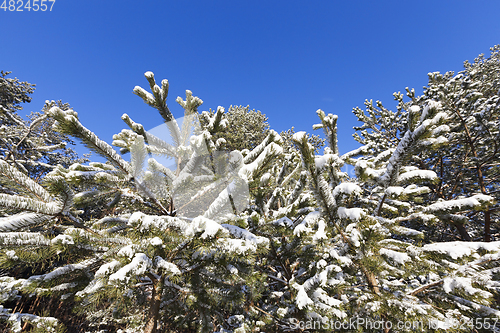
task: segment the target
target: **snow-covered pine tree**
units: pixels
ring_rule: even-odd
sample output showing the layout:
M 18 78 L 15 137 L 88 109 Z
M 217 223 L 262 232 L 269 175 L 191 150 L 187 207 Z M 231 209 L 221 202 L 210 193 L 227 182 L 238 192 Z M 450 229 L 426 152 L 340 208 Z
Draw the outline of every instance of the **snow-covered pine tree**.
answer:
M 436 196 L 445 199 L 458 198 L 462 196 L 468 196 L 472 193 L 480 193 L 494 196 L 498 203 L 500 198 L 499 178 L 500 161 L 500 45 L 491 48 L 491 55 L 486 59 L 482 53 L 471 63 L 466 61 L 464 65 L 465 69 L 455 75 L 451 72 L 443 74 L 429 73 L 429 83 L 418 102 L 423 103 L 431 99 L 439 100 L 449 115 L 448 128 L 443 132 L 443 136 L 448 142 L 443 148 L 430 150 L 421 157 L 424 163 L 437 172 L 442 180 L 436 191 Z M 464 216 L 465 224 L 472 239 L 488 241 L 492 240 L 492 225 L 498 234 L 498 222 L 500 218 L 500 208 L 498 204 L 483 211 L 469 212 Z M 440 142 L 429 142 L 435 146 Z
M 454 228 L 458 231 L 459 237 L 464 240 L 483 240 L 490 241 L 492 232 L 498 232 L 496 223 L 499 219 L 499 174 L 500 158 L 499 137 L 500 101 L 499 93 L 500 87 L 500 46 L 491 47 L 491 55 L 487 59 L 482 54 L 471 63 L 465 62 L 465 69 L 456 75 L 452 72 L 441 74 L 437 72 L 429 73 L 429 82 L 422 96 L 415 96 L 414 90 L 405 89 L 410 102 L 404 102 L 402 93 L 394 93 L 395 98 L 398 103 L 397 111 L 393 112 L 383 107 L 382 103 L 377 100 L 377 108 L 367 101 L 365 111 L 355 107 L 354 112 L 363 125 L 355 128 L 358 132 L 354 136 L 357 141 L 363 144 L 366 151 L 377 152 L 395 148 L 401 139 L 407 125 L 403 113 L 412 105 L 417 105 L 423 108 L 432 99 L 441 103 L 441 110 L 447 114 L 447 122 L 436 129 L 436 138 L 424 141 L 419 150 L 415 152 L 410 161 L 412 165 L 424 169 L 435 171 L 439 178 L 438 186 L 431 188 L 434 199 L 450 200 L 479 193 L 495 196 L 497 204 L 484 211 L 466 211 L 449 220 L 444 221 L 434 226 L 433 238 L 438 241 L 456 239 Z
M 21 82 L 16 78 L 12 79 L 7 76 L 11 73 L 0 71 L 0 158 L 7 162 L 34 179 L 41 179 L 58 164 L 68 166 L 76 162 L 85 162 L 87 159 L 79 159 L 76 153 L 67 146 L 74 143 L 65 135 L 56 132 L 51 129 L 53 121 L 43 113 L 55 104 L 62 108 L 68 109 L 69 105 L 61 102 L 47 101 L 41 112 L 33 112 L 29 115 L 27 120 L 22 118 L 19 113 L 22 109 L 21 103 L 28 103 L 32 100 L 30 96 L 34 91 L 34 85 L 27 82 Z M 0 191 L 6 191 L 4 187 Z
M 265 251 L 267 240 L 241 228 L 246 222 L 235 215 L 235 203 L 248 199 L 235 189 L 260 178 L 281 152 L 280 138 L 273 130 L 260 146 L 243 156 L 238 150 L 221 159 L 222 139 L 214 143 L 211 136 L 224 126 L 223 109 L 219 108 L 215 115 L 201 114 L 208 120 L 196 136 L 188 137 L 190 124 L 185 121 L 180 128 L 167 106 L 168 81 L 162 81 L 162 88 L 158 88 L 150 71 L 146 75 L 152 89 L 152 94 L 137 86 L 133 91 L 159 111 L 166 123 L 175 144 L 171 145 L 146 133 L 141 125 L 133 122 L 126 114 L 122 117 L 133 131 L 124 131 L 115 137 L 115 144 L 132 153 L 130 162 L 125 161 L 112 147 L 99 139 L 79 122 L 77 112 L 53 106 L 46 114 L 55 120 L 55 130 L 78 138 L 92 150 L 108 159 L 109 163 L 72 164 L 68 169 L 59 165 L 44 178 L 44 186 L 38 185 L 6 163 L 2 163 L 5 178 L 17 179 L 17 186 L 24 192 L 0 198 L 3 206 L 17 208 L 24 212 L 0 219 L 1 262 L 3 267 L 37 268 L 35 275 L 1 277 L 0 282 L 4 304 L 23 298 L 49 295 L 67 301 L 78 301 L 91 329 L 112 325 L 133 330 L 142 329 L 146 332 L 164 330 L 189 331 L 195 329 L 201 331 L 228 328 L 239 322 L 234 315 L 248 312 L 247 308 L 258 298 L 264 285 L 262 273 L 252 270 L 257 253 Z M 192 188 L 198 189 L 192 197 L 199 198 L 216 188 L 217 194 L 201 215 L 191 218 L 182 215 L 175 217 L 176 193 L 192 195 Z M 177 170 L 169 170 L 150 157 L 147 170 L 142 170 L 147 154 L 156 155 L 166 154 L 176 159 Z M 188 91 L 185 100 L 177 100 L 185 110 L 185 117 L 194 114 L 201 101 Z M 92 204 L 101 203 L 105 206 L 96 217 L 84 212 Z M 31 318 L 28 314 L 12 314 L 9 318 L 18 321 Z
M 246 149 L 251 150 L 261 143 L 266 137 L 270 129 L 267 116 L 259 111 L 254 110 L 250 110 L 250 107 L 236 106 L 231 105 L 225 113 L 225 118 L 227 121 L 227 125 L 223 130 L 218 132 L 214 137 L 215 141 L 219 138 L 223 138 L 225 141 L 225 148 L 229 151 Z M 208 113 L 213 115 L 216 111 L 209 110 Z M 204 117 L 199 120 L 203 123 Z
M 289 129 L 281 132 L 280 135 L 283 139 L 284 143 L 284 149 L 286 153 L 293 150 L 298 152 L 298 147 L 293 140 L 293 136 L 296 132 L 293 126 Z M 321 138 L 320 135 L 311 134 L 307 136 L 310 143 L 311 143 L 314 149 L 315 153 L 319 153 L 320 149 L 324 147 L 326 139 Z
M 319 209 L 305 207 L 290 219 L 286 216 L 276 220 L 254 215 L 253 219 L 259 221 L 260 234 L 270 239 L 270 250 L 261 267 L 268 275 L 268 289 L 262 309 L 272 320 L 266 331 L 299 330 L 331 331 L 336 322 L 343 331 L 391 332 L 390 326 L 411 321 L 425 326 L 403 327 L 393 331 L 404 332 L 435 329 L 444 331 L 460 322 L 488 318 L 495 322 L 500 315 L 494 300 L 497 295 L 498 282 L 495 276 L 500 254 L 500 243 L 468 243 L 454 242 L 425 244 L 429 239 L 424 232 L 407 226 L 408 221 L 419 221 L 421 225 L 434 221 L 450 219 L 460 212 L 485 209 L 495 203 L 491 196 L 477 194 L 468 198 L 438 202 L 428 195 L 430 188 L 439 179 L 433 171 L 419 169 L 407 164 L 423 142 L 435 138 L 439 134 L 436 130 L 447 118 L 438 102 L 430 102 L 426 107 L 412 106 L 408 112 L 403 112 L 409 125 L 396 148 L 353 159 L 359 152 L 368 151 L 368 147 L 340 156 L 330 153 L 335 151 L 335 116 L 318 111 L 322 123 L 315 128 L 325 128 L 330 146 L 322 156 L 315 156 L 305 133 L 298 133 L 293 137 L 301 149 L 302 167 L 307 174 L 307 183 Z M 357 177 L 346 182 L 346 176 L 338 171 L 344 162 L 355 164 Z
M 21 227 L 43 222 L 55 216 L 66 220 L 65 201 L 65 194 L 69 193 L 67 188 L 57 188 L 61 185 L 56 181 L 51 183 L 63 195 L 52 196 L 50 187 L 47 192 L 39 183 L 45 181 L 52 182 L 45 176 L 59 164 L 68 166 L 76 162 L 85 162 L 85 158 L 78 158 L 75 152 L 66 145 L 73 143 L 67 136 L 53 131 L 51 127 L 54 121 L 43 113 L 54 104 L 64 108 L 70 107 L 60 102 L 46 102 L 41 113 L 33 112 L 24 120 L 18 113 L 22 108 L 21 103 L 27 103 L 31 101 L 30 95 L 34 90 L 34 85 L 27 82 L 21 82 L 16 78 L 12 79 L 7 77 L 11 73 L 0 71 L 0 194 L 2 198 L 0 206 L 1 226 L 1 231 L 5 231 L 14 226 Z M 27 262 L 31 262 L 31 266 L 28 270 L 26 265 L 12 265 L 8 261 L 0 270 L 0 275 L 13 275 L 22 276 L 29 272 L 36 274 L 42 265 L 46 265 L 57 257 L 54 252 L 47 251 L 40 253 L 36 251 L 27 254 Z M 10 314 L 2 306 L 0 317 L 10 319 L 16 329 L 20 329 L 28 323 L 21 325 L 22 321 L 31 322 L 35 330 L 56 326 L 56 321 L 42 313 L 38 316 L 27 314 Z M 2 304 L 10 295 L 2 296 Z M 15 257 L 15 251 L 6 251 Z M 27 304 L 22 303 L 18 304 L 22 307 Z M 43 212 L 49 215 L 39 214 Z

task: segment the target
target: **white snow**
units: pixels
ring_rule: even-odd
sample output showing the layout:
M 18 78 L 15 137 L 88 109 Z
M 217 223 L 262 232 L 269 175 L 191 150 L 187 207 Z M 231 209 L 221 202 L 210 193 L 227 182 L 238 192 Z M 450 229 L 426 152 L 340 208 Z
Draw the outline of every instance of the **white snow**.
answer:
M 116 272 L 109 276 L 109 281 L 117 281 L 115 280 L 123 281 L 127 281 L 130 279 L 129 275 L 142 276 L 148 269 L 148 268 L 152 267 L 152 262 L 150 258 L 148 258 L 146 254 L 142 253 L 136 253 L 135 256 L 130 263 L 121 268 Z
M 288 312 L 287 308 L 278 308 L 276 312 L 277 316 L 280 317 L 284 317 L 287 313 Z
M 316 288 L 312 294 L 312 298 L 316 307 L 323 310 L 330 312 L 338 318 L 345 318 L 347 315 L 347 313 L 338 309 L 338 308 L 343 302 L 333 297 L 329 296 L 327 292 L 321 288 Z
M 454 242 L 445 242 L 429 244 L 424 245 L 421 250 L 425 252 L 435 252 L 447 255 L 454 259 L 457 259 L 465 256 L 469 256 L 478 251 L 483 250 L 493 252 L 500 252 L 500 241 L 490 242 L 470 242 L 456 241 Z
M 344 163 L 343 160 L 340 159 L 337 154 L 326 154 L 322 155 L 315 155 L 315 165 L 317 169 L 323 169 L 325 166 L 330 165 L 337 167 L 337 166 L 341 167 Z
M 299 235 L 304 232 L 305 233 L 309 233 L 313 231 L 311 227 L 317 224 L 319 219 L 321 219 L 321 213 L 318 211 L 313 211 L 306 216 L 301 223 L 298 224 L 294 229 L 294 235 Z
M 234 252 L 241 255 L 245 254 L 249 252 L 254 252 L 257 250 L 257 246 L 252 242 L 244 240 L 238 239 L 232 239 L 225 238 L 221 239 L 218 239 L 217 246 L 224 251 L 230 252 Z
M 310 299 L 305 290 L 303 285 L 300 285 L 296 283 L 291 286 L 298 291 L 296 297 L 296 302 L 298 309 L 302 309 L 308 305 L 313 304 L 315 303 Z
M 117 255 L 120 256 L 125 256 L 129 258 L 130 260 L 134 255 L 135 253 L 134 246 L 133 244 L 122 247 L 118 252 Z
M 389 258 L 396 263 L 402 265 L 408 261 L 411 261 L 411 257 L 408 254 L 388 249 L 382 247 L 379 251 L 380 254 Z
M 456 289 L 458 289 L 465 292 L 466 294 L 471 295 L 479 294 L 480 297 L 485 298 L 489 298 L 493 295 L 486 291 L 476 288 L 472 286 L 472 282 L 473 282 L 471 278 L 461 277 L 446 277 L 443 282 L 443 290 L 447 293 L 452 293 Z
M 236 150 L 229 153 L 229 163 L 232 164 L 236 164 L 240 166 L 241 166 L 243 162 L 243 158 L 242 153 Z
M 421 140 L 419 143 L 420 145 L 425 146 L 438 145 L 442 145 L 446 143 L 448 143 L 448 139 L 446 137 L 442 136 L 438 136 L 437 138 L 429 138 L 425 140 Z
M 412 237 L 423 237 L 424 235 L 424 233 L 420 231 L 414 229 L 401 226 L 394 226 L 393 229 L 396 232 L 401 235 L 404 235 Z
M 231 274 L 236 274 L 234 275 L 238 274 L 239 271 L 238 270 L 236 267 L 230 264 L 229 265 L 228 263 L 227 268 L 229 272 L 230 270 Z
M 323 219 L 319 219 L 317 223 L 318 229 L 313 236 L 314 237 L 312 239 L 314 243 L 322 239 L 327 239 L 329 238 L 327 234 L 326 233 L 326 224 L 324 220 Z
M 253 176 L 258 169 L 267 158 L 271 156 L 281 155 L 283 152 L 283 148 L 274 142 L 269 143 L 254 161 L 248 164 L 244 164 L 238 172 L 241 178 L 246 179 L 250 181 L 253 179 Z
M 0 217 L 0 234 L 6 232 L 12 231 L 32 225 L 36 224 L 40 224 L 52 218 L 51 216 L 34 213 L 21 212 L 21 213 L 12 215 L 5 217 Z M 52 209 L 58 205 L 51 205 L 45 204 L 46 208 Z M 18 204 L 17 206 L 19 209 L 20 207 Z
M 398 186 L 391 186 L 387 188 L 386 187 L 385 193 L 389 196 L 395 196 L 397 197 L 404 193 L 405 188 Z
M 426 207 L 424 210 L 425 213 L 440 213 L 453 211 L 457 211 L 468 210 L 480 206 L 484 203 L 493 202 L 494 198 L 490 196 L 481 194 L 477 194 L 473 196 L 468 198 L 452 200 L 437 202 Z
M 180 225 L 185 224 L 177 218 L 168 216 L 153 216 L 147 215 L 141 212 L 135 212 L 130 216 L 128 224 L 137 228 L 137 230 L 142 232 L 151 230 L 151 228 L 155 228 L 163 230 L 173 225 Z
M 210 219 L 206 218 L 202 216 L 197 216 L 199 217 L 194 218 L 191 225 L 193 229 L 189 230 L 193 233 L 190 235 L 194 236 L 194 234 L 198 232 L 203 231 L 201 238 L 204 239 L 208 237 L 212 237 L 220 230 L 224 230 L 222 226 L 216 222 Z M 186 233 L 188 236 L 190 233 L 188 230 Z
M 161 268 L 162 268 L 173 275 L 179 275 L 182 273 L 181 272 L 178 267 L 178 266 L 173 263 L 167 261 L 161 257 L 160 256 L 156 256 L 158 257 L 155 257 L 155 261 L 156 267 Z
M 158 246 L 163 244 L 163 241 L 158 237 L 154 237 L 149 240 L 150 244 L 154 246 Z
M 260 179 L 260 186 L 266 186 L 268 184 L 271 177 L 271 174 L 268 172 L 267 172 L 263 174 Z
M 362 217 L 362 216 L 366 215 L 365 211 L 361 208 L 351 208 L 339 207 L 337 213 L 338 217 L 342 219 L 348 219 L 354 222 L 359 221 Z
M 3 246 L 12 245 L 20 246 L 23 245 L 49 245 L 50 241 L 43 236 L 42 234 L 33 232 L 0 232 L 0 239 Z
M 267 238 L 260 236 L 255 235 L 249 231 L 240 227 L 228 224 L 222 224 L 221 226 L 223 227 L 231 233 L 234 237 L 241 238 L 248 241 L 252 242 L 256 244 L 267 244 L 270 242 Z
M 304 140 L 302 139 L 307 136 L 307 133 L 304 131 L 300 131 L 296 133 L 293 136 L 293 140 L 296 141 L 300 142 Z
M 435 135 L 436 135 L 448 132 L 450 131 L 450 127 L 447 125 L 441 125 L 432 130 L 432 134 Z
M 357 228 L 357 224 L 355 223 L 350 223 L 345 229 L 345 231 L 349 238 L 353 246 L 358 247 L 362 244 L 360 242 L 361 238 L 361 234 Z
M 40 275 L 34 275 L 30 277 L 27 281 L 28 282 L 43 281 L 41 280 L 47 281 L 58 277 L 76 270 L 81 270 L 86 268 L 90 265 L 94 263 L 97 259 L 88 259 L 76 264 L 70 264 L 57 268 L 50 272 L 46 274 Z
M 23 327 L 22 322 L 28 322 L 33 323 L 35 327 L 39 328 L 40 327 L 44 327 L 45 331 L 49 332 L 51 331 L 55 332 L 56 331 L 55 327 L 59 321 L 53 317 L 40 317 L 36 315 L 25 313 L 21 313 L 17 312 L 6 316 L 7 321 L 11 322 L 11 326 L 12 332 L 18 333 L 22 331 Z
M 371 167 L 367 161 L 363 160 L 358 160 L 355 165 L 354 169 L 356 176 L 364 175 L 363 176 L 363 178 L 366 177 L 371 179 L 375 179 L 381 176 L 385 173 L 386 169 L 375 169 Z
M 7 257 L 8 258 L 12 260 L 16 260 L 19 259 L 16 255 L 15 251 L 13 250 L 8 250 L 10 251 L 6 251 L 5 253 Z
M 283 227 L 289 227 L 293 226 L 293 221 L 287 217 L 285 216 L 273 222 L 273 224 Z
M 388 149 L 378 154 L 375 158 L 371 159 L 371 162 L 375 165 L 382 163 L 391 157 L 392 155 L 396 150 L 397 149 L 391 148 Z
M 437 101 L 431 100 L 429 101 L 428 102 L 426 106 L 425 106 L 420 118 L 420 122 L 424 122 L 427 117 L 428 111 L 431 109 L 438 109 L 441 107 L 441 103 Z
M 73 288 L 79 284 L 75 282 L 71 282 L 73 283 L 66 283 L 60 284 L 49 289 L 52 291 L 62 291 L 68 289 Z
M 60 243 L 64 245 L 64 244 L 68 244 L 69 245 L 74 244 L 74 242 L 73 237 L 64 234 L 60 234 L 51 240 L 51 243 L 54 244 Z
M 102 265 L 96 272 L 95 275 L 95 277 L 103 277 L 111 272 L 115 270 L 115 268 L 121 265 L 120 261 L 114 260 L 110 262 Z
M 105 285 L 103 281 L 104 280 L 99 279 L 97 280 L 93 280 L 82 290 L 77 292 L 75 295 L 79 297 L 85 297 L 85 295 L 92 294 L 96 292 L 98 290 L 104 287 Z
M 362 189 L 357 184 L 353 183 L 345 182 L 347 183 L 342 183 L 338 185 L 334 188 L 333 193 L 334 197 L 336 197 L 340 194 L 344 194 L 348 196 L 355 195 L 361 195 L 362 193 Z
M 412 180 L 417 180 L 424 181 L 422 180 L 434 181 L 438 179 L 439 179 L 437 175 L 434 171 L 428 170 L 413 170 L 415 171 L 411 171 L 400 174 L 397 180 L 399 183 L 404 182 L 406 182 Z

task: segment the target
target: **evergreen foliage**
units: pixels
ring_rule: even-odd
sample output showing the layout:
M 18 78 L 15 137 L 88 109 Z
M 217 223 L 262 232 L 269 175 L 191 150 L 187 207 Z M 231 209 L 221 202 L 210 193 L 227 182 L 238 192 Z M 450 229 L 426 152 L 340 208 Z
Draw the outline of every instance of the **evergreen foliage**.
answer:
M 77 138 L 109 162 L 53 166 L 40 182 L 7 160 L 0 160 L 0 178 L 10 192 L 0 194 L 0 205 L 14 212 L 0 219 L 0 267 L 6 272 L 0 279 L 0 315 L 19 333 L 26 321 L 39 331 L 63 330 L 68 320 L 54 312 L 10 312 L 15 306 L 43 296 L 76 307 L 81 331 L 162 332 L 298 332 L 302 331 L 389 332 L 433 331 L 488 332 L 500 317 L 499 298 L 500 241 L 472 241 L 460 241 L 436 233 L 444 226 L 467 226 L 480 224 L 478 216 L 490 217 L 490 226 L 498 217 L 498 50 L 496 46 L 488 60 L 481 56 L 457 76 L 433 73 L 422 97 L 407 89 L 408 101 L 396 93 L 397 112 L 386 109 L 380 102 L 354 111 L 362 123 L 354 137 L 364 146 L 343 155 L 338 154 L 337 116 L 317 110 L 320 123 L 312 128 L 324 130 L 328 146 L 319 155 L 320 138 L 292 130 L 282 136 L 271 129 L 247 150 L 224 139 L 236 111 L 248 113 L 248 108 L 197 112 L 203 102 L 190 91 L 176 101 L 184 108 L 184 121 L 180 126 L 167 104 L 168 81 L 162 80 L 160 88 L 151 72 L 144 73 L 150 89 L 135 87 L 133 92 L 159 113 L 172 140 L 168 141 L 150 134 L 127 115 L 121 116 L 129 128 L 114 136 L 113 144 L 122 154 L 130 153 L 130 162 L 81 124 L 74 110 L 54 104 L 41 115 L 53 121 L 54 130 Z M 339 170 L 346 164 L 354 165 L 356 177 L 352 178 Z M 175 161 L 169 169 L 158 161 L 165 156 Z
M 394 93 L 398 111 L 393 112 L 383 107 L 382 103 L 377 100 L 377 107 L 373 106 L 371 100 L 365 103 L 367 107 L 365 111 L 357 108 L 353 111 L 363 125 L 356 128 L 355 139 L 364 145 L 365 152 L 373 154 L 395 149 L 403 137 L 404 131 L 410 125 L 404 116 L 412 108 L 422 108 L 431 101 L 439 101 L 442 112 L 446 113 L 446 122 L 435 129 L 435 137 L 424 140 L 412 155 L 411 164 L 422 169 L 434 171 L 440 178 L 436 187 L 431 188 L 432 199 L 451 200 L 471 196 L 477 193 L 493 196 L 498 203 L 482 211 L 470 210 L 436 224 L 435 240 L 453 240 L 459 238 L 463 240 L 481 240 L 490 241 L 493 233 L 498 233 L 499 206 L 500 192 L 499 185 L 500 147 L 500 98 L 498 94 L 500 87 L 500 47 L 496 46 L 491 49 L 490 57 L 478 56 L 473 63 L 464 62 L 465 69 L 457 74 L 450 72 L 444 74 L 436 73 L 429 73 L 429 82 L 422 96 L 415 96 L 414 90 L 406 89 L 406 94 L 411 100 L 407 102 L 403 102 L 403 93 Z
M 249 106 L 244 107 L 240 105 L 241 106 L 230 106 L 225 114 L 225 119 L 227 119 L 227 126 L 223 129 L 215 134 L 214 139 L 216 140 L 220 138 L 225 139 L 225 146 L 228 151 L 241 150 L 239 151 L 246 149 L 251 150 L 261 143 L 268 134 L 269 130 L 268 117 L 259 111 L 254 110 L 250 110 Z M 213 114 L 214 110 L 210 110 L 208 114 Z M 201 118 L 202 124 L 204 118 Z
M 6 77 L 11 73 L 0 71 L 0 158 L 21 171 L 28 174 L 31 178 L 38 180 L 42 178 L 58 164 L 68 166 L 75 162 L 84 162 L 88 159 L 79 159 L 74 151 L 67 146 L 74 143 L 65 135 L 52 130 L 53 119 L 44 114 L 53 104 L 65 109 L 70 109 L 69 104 L 64 104 L 60 101 L 46 101 L 41 112 L 32 112 L 25 121 L 18 113 L 22 108 L 21 103 L 28 103 L 32 100 L 30 96 L 34 91 L 34 85 L 27 82 L 20 82 L 17 78 L 13 79 Z M 2 192 L 9 189 L 0 188 Z

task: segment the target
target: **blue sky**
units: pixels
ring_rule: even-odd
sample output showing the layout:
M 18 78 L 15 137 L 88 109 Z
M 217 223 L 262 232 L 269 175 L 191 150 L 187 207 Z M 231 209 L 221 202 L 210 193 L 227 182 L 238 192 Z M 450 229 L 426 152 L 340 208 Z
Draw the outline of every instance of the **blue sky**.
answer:
M 312 131 L 312 125 L 318 122 L 315 111 L 319 108 L 338 115 L 340 152 L 345 152 L 359 146 L 351 137 L 356 120 L 351 111 L 356 106 L 362 107 L 365 99 L 379 100 L 392 107 L 392 93 L 413 86 L 419 95 L 427 81 L 427 72 L 461 71 L 464 60 L 472 60 L 480 53 L 489 54 L 489 47 L 500 43 L 500 0 L 372 1 L 147 1 L 57 0 L 50 12 L 14 12 L 0 10 L 0 69 L 13 72 L 11 76 L 37 84 L 32 103 L 25 106 L 24 113 L 41 110 L 44 100 L 62 100 L 71 104 L 85 126 L 110 143 L 113 135 L 126 126 L 119 117 L 125 112 L 149 129 L 161 124 L 161 117 L 131 92 L 135 85 L 148 87 L 143 72 L 153 71 L 158 82 L 165 77 L 170 81 L 169 105 L 175 116 L 182 117 L 182 109 L 174 100 L 188 89 L 205 101 L 200 110 L 214 109 L 218 106 L 247 105 L 266 114 L 272 127 L 279 132 L 294 126 L 296 130 Z

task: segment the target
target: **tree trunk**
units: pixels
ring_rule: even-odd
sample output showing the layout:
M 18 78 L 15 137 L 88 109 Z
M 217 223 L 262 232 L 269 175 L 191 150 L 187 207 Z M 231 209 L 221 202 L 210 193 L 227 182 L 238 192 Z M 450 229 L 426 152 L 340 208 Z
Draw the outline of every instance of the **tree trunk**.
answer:
M 489 210 L 484 212 L 485 216 L 484 235 L 484 241 L 486 242 L 490 242 L 491 240 L 491 228 L 490 230 L 491 224 L 491 213 Z
M 150 307 L 147 322 L 143 333 L 157 333 L 157 328 L 161 299 L 163 288 L 163 276 L 158 280 L 153 280 L 153 284 L 152 295 L 150 303 Z

